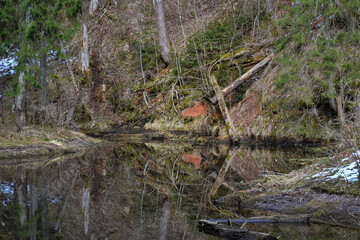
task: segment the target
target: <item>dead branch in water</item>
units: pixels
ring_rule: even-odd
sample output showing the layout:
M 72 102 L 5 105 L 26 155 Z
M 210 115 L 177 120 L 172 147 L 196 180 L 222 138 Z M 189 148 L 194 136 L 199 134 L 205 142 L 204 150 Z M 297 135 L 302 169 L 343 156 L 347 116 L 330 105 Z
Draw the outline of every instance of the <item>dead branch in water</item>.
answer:
M 232 239 L 253 240 L 276 240 L 277 238 L 266 233 L 257 232 L 253 231 L 250 231 L 244 228 L 237 228 L 224 225 L 214 222 L 206 220 L 200 220 L 199 223 L 198 228 L 199 226 L 199 231 L 202 232 L 213 235 L 221 237 L 228 239 Z

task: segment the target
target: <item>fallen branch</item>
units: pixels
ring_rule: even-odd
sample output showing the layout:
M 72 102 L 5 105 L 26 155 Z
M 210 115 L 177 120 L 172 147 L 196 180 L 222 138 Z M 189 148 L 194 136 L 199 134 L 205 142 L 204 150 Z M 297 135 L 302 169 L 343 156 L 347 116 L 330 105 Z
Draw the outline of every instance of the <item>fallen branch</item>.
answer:
M 243 83 L 250 79 L 252 77 L 262 69 L 273 59 L 274 55 L 273 53 L 267 57 L 244 74 L 227 87 L 225 88 L 221 91 L 223 96 L 224 98 Z M 216 104 L 218 102 L 218 98 L 217 93 L 214 97 L 210 98 L 210 101 L 214 104 Z
M 225 55 L 211 65 L 208 70 L 208 77 L 211 83 L 211 85 L 219 102 L 219 107 L 226 124 L 227 130 L 232 143 L 236 145 L 238 144 L 240 140 L 238 136 L 233 123 L 228 109 L 226 105 L 225 100 L 222 93 L 217 81 L 214 75 L 211 74 L 212 68 L 218 63 L 220 62 L 225 58 L 230 56 Z
M 224 162 L 218 173 L 215 181 L 212 187 L 210 192 L 211 196 L 214 196 L 217 192 L 220 186 L 224 184 L 224 180 L 227 172 L 232 162 L 238 151 L 238 148 L 230 148 L 229 151 L 225 161 Z
M 214 61 L 215 62 L 220 62 L 224 60 L 231 60 L 235 58 L 239 57 L 243 55 L 250 55 L 250 53 L 248 49 L 246 48 L 244 48 L 242 49 L 234 51 L 231 51 L 231 52 L 221 56 L 218 60 Z M 214 62 L 210 63 L 213 64 L 213 63 Z
M 236 219 L 209 219 L 208 221 L 216 223 L 232 223 L 236 224 L 251 223 L 297 223 L 309 224 L 309 216 L 294 216 L 296 217 L 290 216 L 263 216 L 261 217 L 246 218 Z
M 262 240 L 277 240 L 277 238 L 266 233 L 257 232 L 253 231 L 250 231 L 244 228 L 237 228 L 231 227 L 214 222 L 206 220 L 200 220 L 199 223 L 198 228 L 199 226 L 199 231 L 202 232 L 213 235 L 229 239 L 255 240 L 257 239 Z
M 226 124 L 227 129 L 231 140 L 235 145 L 239 143 L 239 138 L 237 134 L 228 109 L 226 105 L 225 101 L 220 88 L 214 76 L 212 74 L 210 77 L 211 84 L 216 95 L 217 99 L 219 99 L 219 107 Z

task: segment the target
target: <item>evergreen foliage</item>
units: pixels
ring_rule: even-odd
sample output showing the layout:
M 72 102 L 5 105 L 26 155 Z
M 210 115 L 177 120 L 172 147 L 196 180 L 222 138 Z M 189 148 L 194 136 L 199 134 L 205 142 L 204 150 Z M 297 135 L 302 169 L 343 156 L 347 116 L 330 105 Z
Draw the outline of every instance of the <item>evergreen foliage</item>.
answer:
M 12 54 L 7 49 L 17 49 L 17 60 L 18 64 L 16 68 L 17 75 L 23 70 L 26 74 L 27 82 L 31 85 L 38 87 L 39 83 L 34 77 L 34 73 L 37 72 L 39 59 L 43 56 L 48 54 L 51 50 L 60 54 L 59 39 L 66 40 L 74 33 L 74 23 L 68 20 L 73 19 L 82 12 L 82 4 L 80 0 L 53 0 L 49 1 L 43 0 L 20 0 L 16 1 L 4 0 L 0 0 L 0 37 L 2 41 L 1 50 L 2 55 Z M 17 85 L 17 78 L 16 76 L 14 81 L 15 89 L 15 93 L 18 92 Z
M 360 73 L 359 52 L 355 46 L 359 43 L 360 29 L 356 23 L 352 33 L 349 19 L 343 18 L 347 14 L 352 15 L 352 11 L 348 6 L 359 6 L 360 1 L 356 0 L 348 0 L 341 6 L 334 1 L 326 0 L 319 1 L 309 0 L 302 0 L 295 3 L 288 15 L 277 21 L 280 26 L 290 27 L 290 34 L 285 38 L 280 38 L 275 44 L 275 48 L 279 54 L 277 60 L 283 67 L 276 79 L 275 85 L 280 93 L 286 93 L 288 97 L 282 104 L 282 108 L 309 108 L 315 106 L 328 106 L 336 97 L 341 95 L 346 105 L 353 100 L 360 82 Z M 345 110 L 350 109 L 345 105 Z

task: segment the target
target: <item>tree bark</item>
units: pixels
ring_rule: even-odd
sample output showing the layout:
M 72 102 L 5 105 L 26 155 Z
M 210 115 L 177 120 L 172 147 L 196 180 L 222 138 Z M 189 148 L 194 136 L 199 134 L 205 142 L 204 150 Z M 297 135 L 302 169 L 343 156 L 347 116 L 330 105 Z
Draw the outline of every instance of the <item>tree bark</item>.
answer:
M 90 214 L 89 210 L 90 206 L 90 193 L 88 188 L 83 188 L 82 191 L 82 197 L 81 204 L 84 215 L 84 234 L 87 235 L 88 235 L 89 225 L 90 218 L 89 214 Z
M 238 137 L 233 123 L 229 112 L 225 102 L 224 97 L 218 84 L 214 76 L 212 75 L 211 74 L 210 79 L 211 83 L 214 90 L 219 103 L 219 107 L 221 111 L 223 117 L 225 121 L 228 132 L 232 143 L 237 144 L 239 143 L 239 137 Z
M 89 56 L 88 41 L 88 37 L 87 28 L 85 24 L 83 24 L 83 37 L 82 41 L 81 56 L 81 68 L 82 72 L 88 72 L 89 68 Z
M 170 44 L 167 30 L 165 12 L 164 7 L 163 0 L 155 0 L 155 6 L 157 22 L 158 31 L 159 39 L 159 43 L 161 50 L 161 54 L 162 58 L 166 65 L 170 64 L 171 60 L 170 55 Z
M 16 115 L 15 120 L 16 125 L 19 132 L 22 131 L 25 124 L 25 100 L 26 88 L 25 73 L 22 71 L 21 71 L 19 76 L 18 81 L 20 91 L 16 98 L 15 105 L 15 111 Z
M 242 84 L 248 80 L 261 70 L 273 59 L 274 55 L 273 53 L 267 57 L 244 74 L 227 87 L 222 90 L 222 96 L 225 97 Z M 214 104 L 216 104 L 218 101 L 217 95 L 213 96 L 215 97 L 210 98 L 210 101 Z
M 96 10 L 98 6 L 99 0 L 91 0 L 89 8 L 89 14 L 92 15 L 93 15 L 93 14 Z
M 43 53 L 40 59 L 40 67 L 39 71 L 40 84 L 42 89 L 41 100 L 41 104 L 44 109 L 46 106 L 46 99 L 47 93 L 46 89 L 47 85 L 46 81 L 47 69 L 47 52 Z M 46 43 L 45 41 L 42 45 L 42 49 L 46 47 Z
M 344 115 L 343 104 L 341 96 L 337 96 L 336 99 L 337 110 L 339 123 L 340 131 L 342 134 L 345 126 L 345 119 Z
M 144 84 L 146 84 L 145 73 L 144 73 L 142 57 L 142 32 L 141 27 L 139 22 L 139 18 L 136 19 L 137 23 L 139 39 L 139 55 L 140 67 L 143 80 Z

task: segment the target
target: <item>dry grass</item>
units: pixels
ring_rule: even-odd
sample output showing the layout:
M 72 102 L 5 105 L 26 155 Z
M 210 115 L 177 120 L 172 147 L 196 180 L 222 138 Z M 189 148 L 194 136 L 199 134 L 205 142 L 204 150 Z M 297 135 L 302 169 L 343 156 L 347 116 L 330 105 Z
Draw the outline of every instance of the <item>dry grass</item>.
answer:
M 67 151 L 78 151 L 86 147 L 100 143 L 100 141 L 89 137 L 84 134 L 77 132 L 61 128 L 28 127 L 27 127 L 21 132 L 17 132 L 9 130 L 0 130 L 0 157 L 7 157 L 19 156 L 23 157 L 41 155 Z

